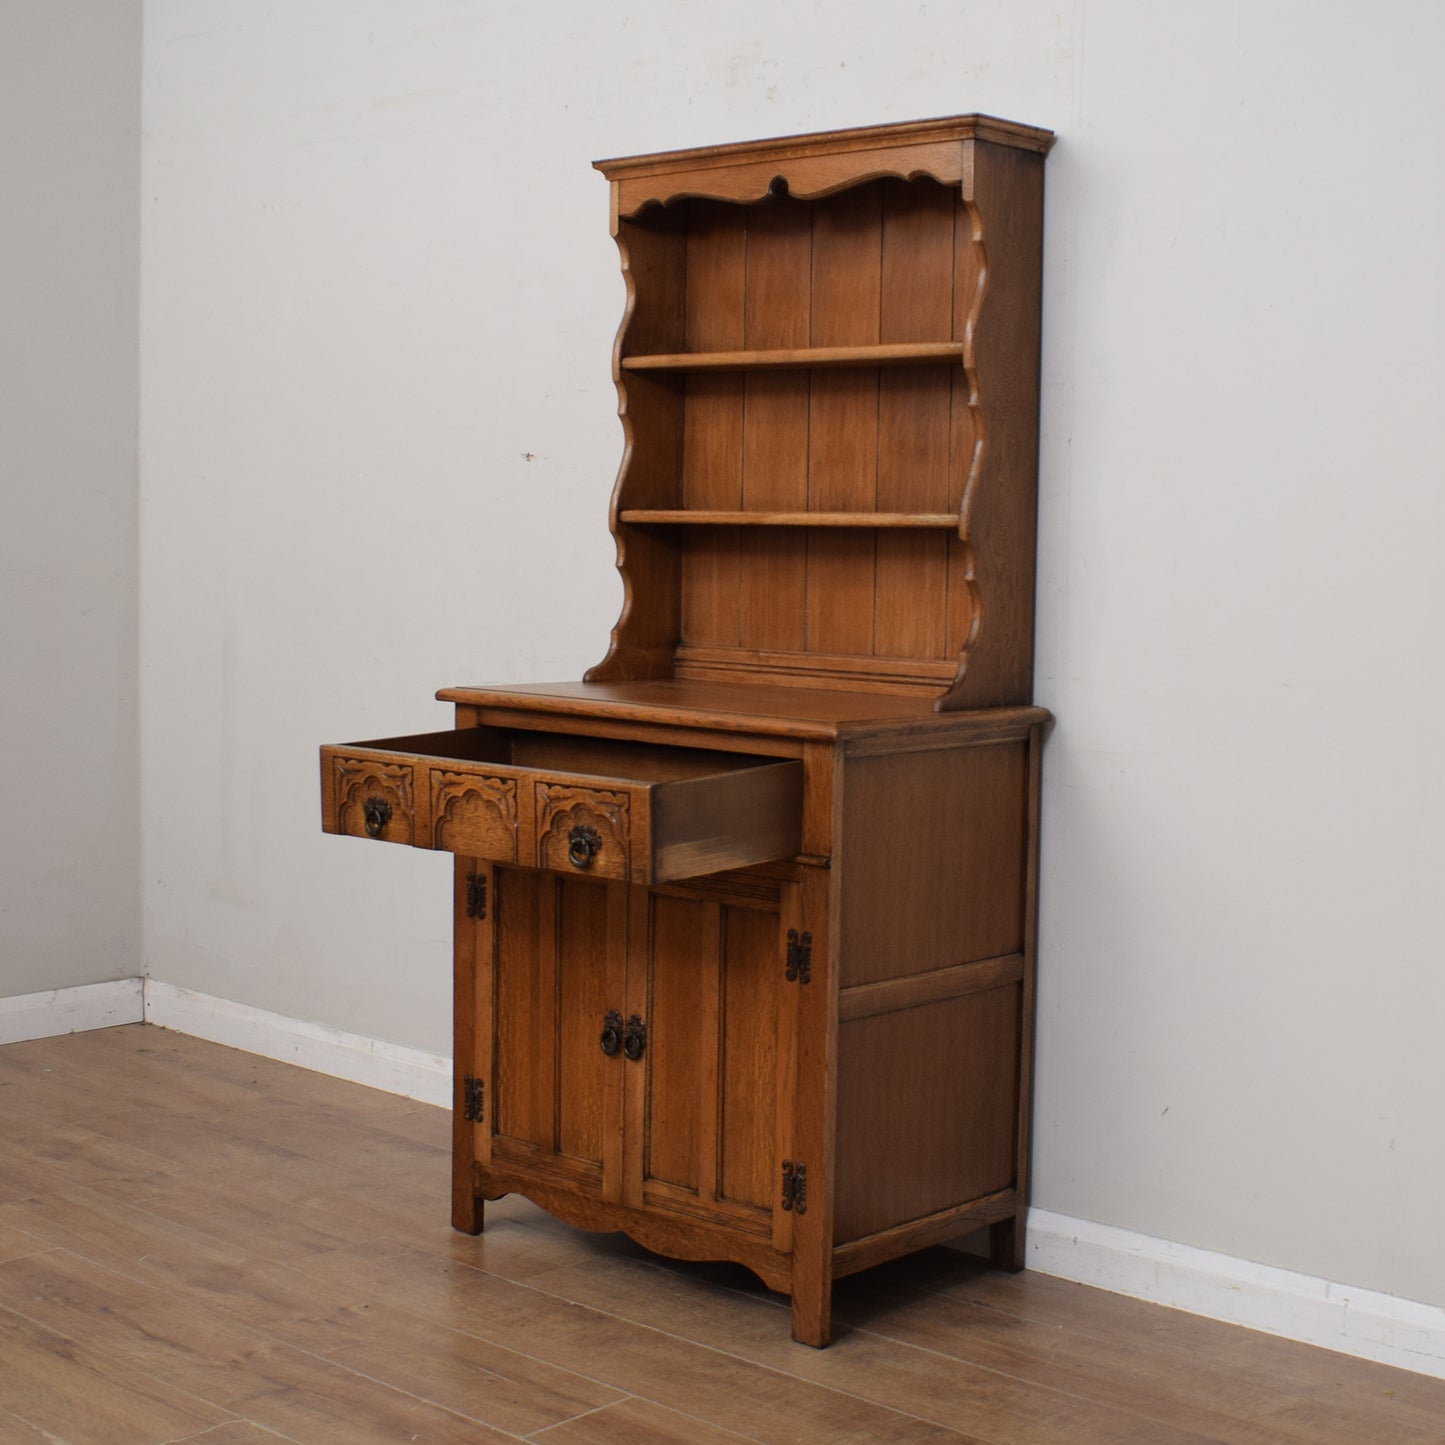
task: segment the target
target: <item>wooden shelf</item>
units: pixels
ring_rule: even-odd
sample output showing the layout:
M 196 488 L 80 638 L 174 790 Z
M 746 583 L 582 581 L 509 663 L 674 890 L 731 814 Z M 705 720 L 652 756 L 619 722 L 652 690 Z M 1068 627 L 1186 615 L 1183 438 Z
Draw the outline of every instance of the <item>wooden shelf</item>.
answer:
M 964 350 L 962 341 L 912 343 L 658 354 L 623 357 L 620 364 L 624 371 L 733 371 L 894 366 L 961 362 Z
M 733 511 L 690 509 L 623 509 L 618 518 L 624 523 L 663 525 L 764 526 L 878 529 L 938 529 L 957 530 L 960 521 L 956 515 L 947 513 L 918 513 L 794 511 L 787 512 Z

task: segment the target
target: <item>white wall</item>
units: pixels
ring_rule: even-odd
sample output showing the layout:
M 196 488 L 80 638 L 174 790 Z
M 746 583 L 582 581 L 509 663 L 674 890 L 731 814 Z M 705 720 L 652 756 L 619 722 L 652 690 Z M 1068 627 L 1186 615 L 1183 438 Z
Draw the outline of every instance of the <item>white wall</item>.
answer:
M 140 971 L 139 815 L 136 686 L 136 472 L 141 0 L 48 0 L 6 7 L 0 51 L 0 681 L 0 733 L 7 765 L 0 791 L 0 998 L 133 976 Z
M 1442 924 L 1434 883 L 1445 861 L 1445 770 L 1423 733 L 1445 700 L 1435 616 L 1445 607 L 1441 435 L 1430 404 L 1442 391 L 1440 85 L 1445 12 L 1431 4 L 1210 3 L 703 4 L 648 0 L 626 7 L 336 0 L 153 0 L 147 5 L 143 359 L 145 892 L 148 968 L 164 981 L 436 1052 L 448 1050 L 448 859 L 322 838 L 316 798 L 316 744 L 448 724 L 431 691 L 445 683 L 574 676 L 602 654 L 619 599 L 604 515 L 622 444 L 607 361 L 623 298 L 595 156 L 980 109 L 1059 130 L 1049 172 L 1038 697 L 1058 713 L 1046 774 L 1035 1202 L 1049 1209 L 1375 1289 L 1445 1304 L 1445 1264 L 1431 1203 L 1445 1197 Z

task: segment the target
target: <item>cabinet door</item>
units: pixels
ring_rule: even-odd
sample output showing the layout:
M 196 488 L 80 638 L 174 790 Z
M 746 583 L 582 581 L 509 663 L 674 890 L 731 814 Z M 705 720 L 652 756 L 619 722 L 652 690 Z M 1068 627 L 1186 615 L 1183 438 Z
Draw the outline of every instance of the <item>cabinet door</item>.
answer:
M 479 1071 L 490 1081 L 478 1162 L 503 1170 L 520 1168 L 554 1182 L 581 1186 L 607 1200 L 620 1198 L 622 1058 L 605 1055 L 600 1045 L 606 1017 L 623 995 L 627 897 L 625 885 L 500 866 L 492 870 L 492 898 L 486 932 L 478 939 L 478 1048 L 491 1048 Z
M 641 1058 L 627 1066 L 626 1169 L 628 1202 L 704 1217 L 768 1237 L 785 1249 L 790 1216 L 775 1208 L 781 1197 L 781 1166 L 790 1149 L 798 984 L 785 979 L 784 929 L 790 926 L 796 888 L 773 885 L 752 895 L 632 888 L 628 957 L 628 1009 L 646 1021 L 646 1046 Z

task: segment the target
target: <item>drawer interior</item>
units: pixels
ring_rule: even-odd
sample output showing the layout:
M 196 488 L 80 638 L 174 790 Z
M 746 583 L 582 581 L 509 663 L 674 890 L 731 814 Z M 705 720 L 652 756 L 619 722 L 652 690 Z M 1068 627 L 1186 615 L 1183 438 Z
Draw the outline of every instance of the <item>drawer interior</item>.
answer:
M 525 767 L 553 773 L 566 773 L 620 783 L 660 783 L 715 776 L 784 761 L 775 757 L 685 748 L 551 732 L 481 727 L 365 741 L 348 745 L 357 749 L 393 752 L 434 759 Z

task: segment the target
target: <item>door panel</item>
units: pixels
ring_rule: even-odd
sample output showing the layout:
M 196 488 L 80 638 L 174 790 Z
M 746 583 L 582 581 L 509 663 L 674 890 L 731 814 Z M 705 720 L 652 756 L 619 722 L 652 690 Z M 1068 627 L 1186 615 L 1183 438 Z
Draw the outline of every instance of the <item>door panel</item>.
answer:
M 554 1094 L 555 1054 L 540 1042 L 555 1038 L 556 968 L 552 945 L 551 902 L 552 880 L 544 874 L 500 868 L 495 870 L 494 909 L 496 914 L 493 1004 L 495 1031 L 492 1121 L 496 1141 L 514 1141 L 546 1154 L 554 1152 Z
M 710 1029 L 709 1015 L 716 1013 L 718 956 L 716 906 L 666 896 L 652 899 L 651 948 L 653 958 L 668 960 L 667 966 L 649 969 L 649 1044 L 647 1072 L 648 1105 L 655 1125 L 647 1132 L 645 1166 L 646 1176 L 696 1193 L 701 1186 L 700 1167 L 701 1139 L 706 1117 L 700 1074 L 713 1086 L 705 1091 L 716 1099 L 710 1059 L 701 1043 Z
M 642 981 L 629 976 L 629 993 L 646 999 L 648 1038 L 645 1068 L 628 1069 L 628 1134 L 632 1135 L 629 1198 L 715 1218 L 758 1232 L 769 1232 L 776 1198 L 777 1147 L 788 1126 L 779 1067 L 796 1024 L 796 984 L 785 983 L 777 901 L 706 893 L 654 892 L 632 889 L 632 969 L 646 972 Z
M 494 870 L 495 952 L 492 960 L 494 1036 L 490 1149 L 483 1152 L 511 1163 L 534 1163 L 597 1187 L 606 1171 L 614 1178 L 601 1192 L 615 1198 L 620 1190 L 621 1058 L 604 1056 L 599 1043 L 605 1015 L 622 998 L 626 889 L 618 885 L 520 869 L 498 868 Z
M 557 1007 L 556 1136 L 558 1153 L 599 1165 L 603 1164 L 607 1088 L 617 1089 L 616 1060 L 603 1054 L 599 1044 L 605 1013 L 616 1004 L 608 989 L 608 885 L 556 877 L 556 989 Z
M 723 916 L 724 958 L 719 1060 L 719 1194 L 723 1198 L 771 1210 L 774 1194 L 774 1119 L 778 1096 L 776 1018 L 780 1005 L 779 986 L 785 983 L 780 954 L 777 916 L 740 908 L 727 908 Z

